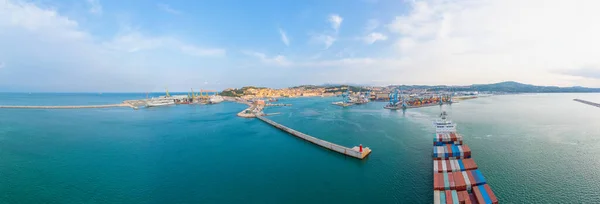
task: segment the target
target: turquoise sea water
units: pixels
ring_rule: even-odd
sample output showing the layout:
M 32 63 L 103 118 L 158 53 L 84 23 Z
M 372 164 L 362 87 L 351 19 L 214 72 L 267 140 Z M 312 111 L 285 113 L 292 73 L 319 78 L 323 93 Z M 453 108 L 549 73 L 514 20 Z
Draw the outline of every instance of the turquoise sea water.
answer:
M 292 107 L 270 107 L 264 112 L 282 112 L 270 117 L 275 121 L 319 138 L 350 147 L 362 144 L 371 148 L 373 153 L 365 160 L 357 160 L 316 146 L 282 132 L 258 120 L 235 117 L 246 105 L 231 103 L 212 105 L 184 105 L 134 110 L 126 108 L 100 109 L 38 110 L 0 109 L 0 203 L 308 203 L 431 203 L 433 197 L 431 156 L 433 129 L 431 122 L 440 113 L 440 106 L 403 111 L 384 110 L 380 102 L 346 108 L 329 105 L 335 98 L 280 99 Z M 502 203 L 595 203 L 600 199 L 600 108 L 571 101 L 576 98 L 600 102 L 600 94 L 534 94 L 489 97 L 466 101 L 445 107 L 472 149 L 474 158 L 488 182 Z M 1 93 L 0 105 L 65 105 L 118 103 L 126 99 L 143 98 L 146 94 L 7 94 Z

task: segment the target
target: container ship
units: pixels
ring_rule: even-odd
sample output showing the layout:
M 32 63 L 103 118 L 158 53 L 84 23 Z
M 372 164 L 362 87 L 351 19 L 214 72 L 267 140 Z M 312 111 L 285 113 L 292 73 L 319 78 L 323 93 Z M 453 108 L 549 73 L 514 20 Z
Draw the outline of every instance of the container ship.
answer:
M 475 162 L 471 157 L 471 151 L 468 145 L 463 144 L 463 137 L 456 132 L 456 125 L 446 118 L 447 116 L 446 112 L 442 112 L 439 119 L 434 122 L 436 130 L 433 140 L 433 187 L 434 191 L 433 204 L 498 204 L 498 200 L 485 179 L 482 173 Z

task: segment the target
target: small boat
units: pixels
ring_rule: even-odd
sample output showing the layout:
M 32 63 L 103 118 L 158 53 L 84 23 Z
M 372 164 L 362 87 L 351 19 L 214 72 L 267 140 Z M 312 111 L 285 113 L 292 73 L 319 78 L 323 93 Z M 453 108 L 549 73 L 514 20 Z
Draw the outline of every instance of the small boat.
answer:
M 343 107 L 347 107 L 353 105 L 352 103 L 348 103 L 343 101 L 337 101 L 339 102 L 334 102 L 331 104 L 341 106 Z
M 384 106 L 384 109 L 397 110 L 404 109 L 407 108 L 400 105 L 393 105 L 387 104 L 389 105 Z

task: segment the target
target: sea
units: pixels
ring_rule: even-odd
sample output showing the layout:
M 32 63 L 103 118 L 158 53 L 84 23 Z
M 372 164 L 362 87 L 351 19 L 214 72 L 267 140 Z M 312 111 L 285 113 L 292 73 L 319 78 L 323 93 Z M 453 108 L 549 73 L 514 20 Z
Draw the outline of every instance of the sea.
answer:
M 344 108 L 330 104 L 342 98 L 284 98 L 276 102 L 293 104 L 287 107 L 267 107 L 265 113 L 281 113 L 268 117 L 277 122 L 315 137 L 349 147 L 361 145 L 372 149 L 372 153 L 364 160 L 355 159 L 317 146 L 285 133 L 259 120 L 236 117 L 247 105 L 228 102 L 212 105 L 184 105 L 134 109 L 126 108 L 88 109 L 0 109 L 0 203 L 26 204 L 31 203 L 237 203 L 431 203 L 433 199 L 432 152 L 433 122 L 443 110 L 458 124 L 458 130 L 472 150 L 473 158 L 501 203 L 600 203 L 600 108 L 572 101 L 576 98 L 600 102 L 600 94 L 521 94 L 494 96 L 462 101 L 449 105 L 395 111 L 383 109 L 385 102 L 373 102 Z M 86 105 L 119 103 L 124 100 L 146 98 L 146 93 L 0 93 L 0 105 Z

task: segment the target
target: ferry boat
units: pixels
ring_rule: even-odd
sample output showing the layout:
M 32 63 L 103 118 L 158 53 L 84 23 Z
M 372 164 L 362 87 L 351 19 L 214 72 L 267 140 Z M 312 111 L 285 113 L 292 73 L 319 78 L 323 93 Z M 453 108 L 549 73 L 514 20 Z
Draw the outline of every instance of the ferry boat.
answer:
M 220 103 L 224 101 L 224 98 L 222 96 L 218 95 L 213 95 L 212 97 L 211 95 L 208 101 L 209 104 L 215 104 Z

